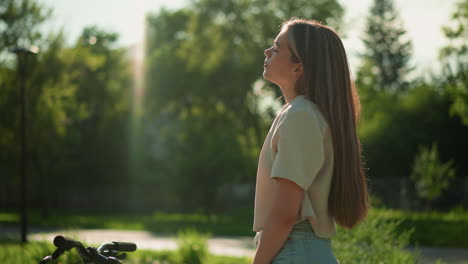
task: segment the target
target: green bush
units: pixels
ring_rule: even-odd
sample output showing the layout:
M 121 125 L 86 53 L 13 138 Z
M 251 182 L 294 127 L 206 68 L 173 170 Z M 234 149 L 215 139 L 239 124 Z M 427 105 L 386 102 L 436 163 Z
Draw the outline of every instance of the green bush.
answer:
M 164 250 L 160 251 L 140 250 L 133 253 L 128 254 L 128 259 L 122 262 L 128 264 L 157 264 L 155 263 L 162 264 L 180 264 L 179 258 L 175 251 Z
M 401 223 L 396 229 L 396 233 L 402 233 L 408 230 L 414 229 L 409 240 L 411 245 L 419 245 L 441 247 L 449 247 L 468 248 L 468 236 L 459 235 L 468 233 L 468 212 L 466 209 L 458 208 L 449 212 L 438 212 L 434 211 L 430 212 L 409 212 L 393 209 L 384 209 L 374 208 L 371 212 L 372 217 L 373 216 L 379 217 L 386 221 L 398 221 Z
M 206 258 L 208 254 L 208 246 L 207 242 L 208 238 L 208 235 L 203 235 L 192 229 L 186 229 L 188 230 L 178 232 L 178 254 L 181 259 L 181 263 L 190 264 L 200 264 L 205 263 Z
M 395 231 L 400 222 L 395 221 L 387 221 L 379 217 L 373 217 L 369 218 L 351 231 L 338 228 L 338 235 L 332 240 L 334 251 L 338 259 L 343 263 L 350 264 L 354 263 L 365 264 L 385 263 L 386 264 L 399 264 L 403 263 L 408 264 L 417 263 L 418 255 L 412 253 L 404 250 L 408 244 L 411 231 L 401 233 Z
M 14 241 L 8 241 L 0 244 L 0 263 L 5 264 L 30 263 L 38 263 L 46 256 L 50 255 L 54 252 L 55 248 L 52 243 L 44 242 L 31 242 L 24 245 L 18 245 L 18 243 Z M 79 257 L 75 250 L 70 251 L 60 257 L 60 264 L 72 264 L 76 263 Z
M 438 148 L 436 143 L 433 143 L 431 148 L 421 147 L 414 161 L 411 177 L 415 184 L 418 196 L 427 201 L 426 209 L 430 209 L 431 201 L 437 198 L 448 188 L 451 181 L 455 176 L 456 171 L 453 166 L 453 160 L 443 163 L 440 161 Z

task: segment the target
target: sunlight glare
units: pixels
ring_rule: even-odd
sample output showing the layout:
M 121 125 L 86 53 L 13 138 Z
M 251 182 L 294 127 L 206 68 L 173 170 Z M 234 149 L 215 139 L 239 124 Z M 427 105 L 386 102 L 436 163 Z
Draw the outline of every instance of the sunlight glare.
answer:
M 135 8 L 134 12 L 138 14 L 138 21 L 137 25 L 143 30 L 138 30 L 141 34 L 136 44 L 132 47 L 130 52 L 131 56 L 133 76 L 134 81 L 133 86 L 132 103 L 130 129 L 130 166 L 132 177 L 136 176 L 137 172 L 140 151 L 139 144 L 141 136 L 141 130 L 143 110 L 144 84 L 144 60 L 145 46 L 146 18 L 145 16 L 149 6 L 149 0 L 140 0 L 135 2 Z

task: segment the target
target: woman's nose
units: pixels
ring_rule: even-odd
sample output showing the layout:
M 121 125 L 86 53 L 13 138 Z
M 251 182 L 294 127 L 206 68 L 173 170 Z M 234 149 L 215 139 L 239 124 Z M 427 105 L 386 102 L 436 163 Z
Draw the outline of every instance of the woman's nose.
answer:
M 267 58 L 269 56 L 270 50 L 271 48 L 266 48 L 268 49 L 265 49 L 264 53 Z

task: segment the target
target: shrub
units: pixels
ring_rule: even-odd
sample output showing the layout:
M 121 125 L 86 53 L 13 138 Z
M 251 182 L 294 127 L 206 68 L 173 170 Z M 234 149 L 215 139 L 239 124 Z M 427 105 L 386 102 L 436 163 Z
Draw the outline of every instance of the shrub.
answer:
M 44 242 L 30 242 L 22 246 L 18 245 L 16 240 L 9 242 L 2 242 L 0 245 L 0 263 L 4 264 L 25 263 L 38 263 L 46 256 L 50 255 L 54 252 L 55 248 L 52 243 Z M 78 254 L 73 250 L 72 252 L 64 254 L 60 257 L 60 264 L 72 264 L 76 263 L 79 258 Z
M 403 263 L 408 264 L 417 263 L 418 255 L 404 250 L 408 243 L 412 231 L 400 233 L 395 230 L 400 223 L 397 221 L 389 221 L 379 217 L 375 216 L 369 218 L 351 231 L 339 228 L 338 234 L 333 240 L 333 245 L 334 251 L 338 259 L 341 263 L 352 264 L 352 263 L 367 264 L 383 263 L 388 264 L 399 264 Z
M 208 247 L 207 242 L 209 235 L 203 235 L 192 229 L 186 229 L 188 230 L 178 232 L 178 254 L 181 259 L 181 263 L 188 264 L 200 264 L 204 263 L 208 255 Z
M 453 161 L 451 160 L 445 163 L 440 162 L 437 144 L 433 143 L 431 149 L 424 147 L 421 148 L 415 159 L 413 166 L 413 170 L 410 178 L 415 182 L 417 192 L 419 197 L 427 201 L 427 209 L 430 209 L 430 202 L 440 196 L 449 186 L 450 181 L 455 177 L 455 170 L 453 167 Z

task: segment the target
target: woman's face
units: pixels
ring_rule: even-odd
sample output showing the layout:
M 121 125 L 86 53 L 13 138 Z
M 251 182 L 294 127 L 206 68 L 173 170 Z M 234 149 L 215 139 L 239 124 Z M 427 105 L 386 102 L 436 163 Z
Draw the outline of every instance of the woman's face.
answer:
M 287 34 L 286 30 L 282 30 L 278 35 L 275 40 L 273 46 L 269 48 L 264 51 L 266 58 L 264 62 L 264 70 L 263 75 L 265 79 L 274 83 L 284 89 L 284 88 L 288 89 L 295 86 L 293 85 L 298 78 L 298 63 L 293 63 L 291 60 L 291 53 L 288 42 L 287 38 Z

